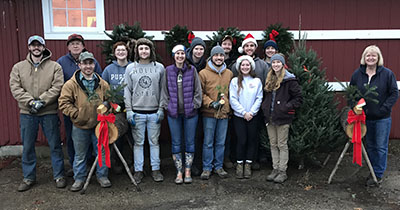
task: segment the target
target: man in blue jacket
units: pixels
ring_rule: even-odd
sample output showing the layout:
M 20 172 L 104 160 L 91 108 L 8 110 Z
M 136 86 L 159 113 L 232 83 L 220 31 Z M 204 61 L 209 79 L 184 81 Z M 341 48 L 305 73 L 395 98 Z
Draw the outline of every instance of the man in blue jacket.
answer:
M 79 69 L 79 57 L 81 53 L 87 51 L 85 48 L 84 38 L 80 35 L 74 33 L 69 36 L 67 42 L 67 47 L 69 52 L 65 55 L 59 58 L 57 61 L 61 66 L 63 70 L 64 78 L 64 83 L 70 79 L 74 75 L 75 71 Z M 64 124 L 66 133 L 66 137 L 67 147 L 70 164 L 72 167 L 75 154 L 74 148 L 71 135 L 72 129 L 72 123 L 69 117 L 64 115 Z M 95 72 L 101 76 L 102 70 L 97 60 L 94 60 L 95 64 Z M 73 175 L 73 170 L 71 169 L 67 171 L 66 175 L 72 177 Z M 92 148 L 90 147 L 87 154 L 91 154 Z M 86 156 L 89 157 L 91 156 Z

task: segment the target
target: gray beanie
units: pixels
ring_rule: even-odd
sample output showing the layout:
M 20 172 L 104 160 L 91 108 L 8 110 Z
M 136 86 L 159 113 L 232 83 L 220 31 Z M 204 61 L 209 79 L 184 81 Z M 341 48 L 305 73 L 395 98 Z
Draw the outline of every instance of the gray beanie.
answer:
M 211 59 L 214 55 L 219 53 L 220 54 L 226 55 L 225 54 L 224 50 L 221 46 L 217 45 L 218 46 L 214 46 L 211 51 L 210 55 Z
M 283 56 L 279 54 L 276 54 L 272 56 L 271 59 L 271 64 L 272 62 L 272 61 L 277 60 L 281 61 L 282 64 L 285 65 L 285 60 Z
M 201 38 L 197 37 L 193 38 L 193 39 L 190 45 L 190 49 L 193 50 L 194 47 L 198 45 L 200 45 L 204 47 L 204 49 L 206 48 L 206 44 L 205 43 Z

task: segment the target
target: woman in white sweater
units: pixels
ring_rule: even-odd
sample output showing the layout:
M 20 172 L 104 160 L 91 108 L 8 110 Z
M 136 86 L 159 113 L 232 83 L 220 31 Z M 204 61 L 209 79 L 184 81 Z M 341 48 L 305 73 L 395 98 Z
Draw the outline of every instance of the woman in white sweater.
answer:
M 231 106 L 234 111 L 233 121 L 235 130 L 237 134 L 237 145 L 236 149 L 237 155 L 236 177 L 240 179 L 243 178 L 251 178 L 251 165 L 258 146 L 257 142 L 258 134 L 258 123 L 256 117 L 262 102 L 263 93 L 261 80 L 257 78 L 254 72 L 255 64 L 254 60 L 249 56 L 245 55 L 238 58 L 236 62 L 236 69 L 238 69 L 238 76 L 231 80 L 229 91 Z

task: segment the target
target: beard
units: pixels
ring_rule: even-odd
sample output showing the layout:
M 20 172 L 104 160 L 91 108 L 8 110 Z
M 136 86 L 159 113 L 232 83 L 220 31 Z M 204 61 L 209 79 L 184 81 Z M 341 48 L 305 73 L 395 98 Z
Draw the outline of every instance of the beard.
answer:
M 38 55 L 33 52 L 35 51 L 37 50 L 33 50 L 33 51 L 31 49 L 30 53 L 31 55 L 37 58 L 38 58 L 44 55 L 43 54 L 44 51 L 41 51 L 39 55 L 38 53 Z
M 219 68 L 220 67 L 225 63 L 223 62 L 220 63 L 222 64 L 216 64 L 213 60 L 212 62 L 214 66 Z

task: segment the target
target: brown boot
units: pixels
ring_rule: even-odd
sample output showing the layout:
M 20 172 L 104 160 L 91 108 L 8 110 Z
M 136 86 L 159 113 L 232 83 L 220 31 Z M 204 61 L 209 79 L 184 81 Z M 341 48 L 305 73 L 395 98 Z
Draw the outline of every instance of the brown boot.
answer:
M 251 164 L 252 163 L 248 163 L 246 162 L 244 166 L 244 178 L 247 179 L 251 178 L 252 173 Z
M 236 178 L 239 179 L 243 179 L 244 175 L 243 177 L 243 162 L 241 163 L 237 163 L 236 168 Z
M 266 179 L 268 181 L 275 181 L 273 180 L 277 177 L 275 176 L 278 176 L 279 172 L 279 170 L 275 169 L 273 169 L 271 173 L 271 174 L 268 175 Z

